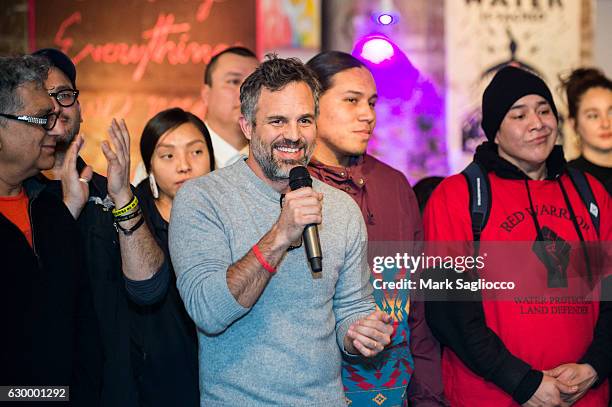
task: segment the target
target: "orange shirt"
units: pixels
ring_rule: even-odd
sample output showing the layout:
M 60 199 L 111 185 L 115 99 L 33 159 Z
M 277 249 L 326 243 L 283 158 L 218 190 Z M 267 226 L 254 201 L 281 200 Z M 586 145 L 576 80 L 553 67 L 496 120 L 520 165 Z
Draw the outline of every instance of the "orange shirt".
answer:
M 22 187 L 22 191 L 16 196 L 4 197 L 0 197 L 0 213 L 19 228 L 26 238 L 32 247 L 32 231 L 29 217 L 28 208 L 29 199 Z

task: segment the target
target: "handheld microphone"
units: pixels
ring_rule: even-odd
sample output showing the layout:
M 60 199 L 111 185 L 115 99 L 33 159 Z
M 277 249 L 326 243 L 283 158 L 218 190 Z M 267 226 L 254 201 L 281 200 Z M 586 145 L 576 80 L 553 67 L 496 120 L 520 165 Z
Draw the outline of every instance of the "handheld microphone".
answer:
M 307 258 L 313 273 L 320 273 L 322 270 L 322 254 L 318 232 L 318 228 L 316 224 L 311 224 L 306 226 L 303 232 L 303 240 L 305 247 Z M 304 166 L 299 166 L 291 169 L 289 176 L 289 185 L 291 190 L 293 191 L 300 188 L 312 186 L 312 180 L 308 171 Z

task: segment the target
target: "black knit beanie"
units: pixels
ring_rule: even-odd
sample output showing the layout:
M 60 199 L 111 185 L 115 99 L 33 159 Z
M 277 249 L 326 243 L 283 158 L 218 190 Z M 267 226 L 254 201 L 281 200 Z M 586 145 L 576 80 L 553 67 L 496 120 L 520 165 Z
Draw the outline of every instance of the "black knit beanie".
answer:
M 45 49 L 40 49 L 34 52 L 32 55 L 47 58 L 51 64 L 51 65 L 56 67 L 65 74 L 70 81 L 74 89 L 76 89 L 76 69 L 74 64 L 70 58 L 60 50 L 53 48 L 43 48 Z
M 558 121 L 558 113 L 551 93 L 545 82 L 537 76 L 525 70 L 511 66 L 506 66 L 497 72 L 490 83 L 484 91 L 482 101 L 482 121 L 481 125 L 489 141 L 493 142 L 497 132 L 506 114 L 515 102 L 519 99 L 527 95 L 533 94 L 541 96 L 549 103 L 555 116 Z

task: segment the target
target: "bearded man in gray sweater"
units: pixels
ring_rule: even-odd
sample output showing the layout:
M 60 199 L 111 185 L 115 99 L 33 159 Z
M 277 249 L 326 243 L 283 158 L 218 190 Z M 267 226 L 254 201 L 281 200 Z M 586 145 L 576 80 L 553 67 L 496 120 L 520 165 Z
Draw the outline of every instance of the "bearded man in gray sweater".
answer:
M 289 172 L 293 167 L 306 165 L 314 149 L 319 83 L 299 60 L 271 56 L 241 86 L 241 128 L 250 142 L 250 158 L 186 183 L 179 191 L 174 201 L 170 224 L 170 249 L 179 291 L 190 315 L 198 327 L 201 406 L 273 405 L 294 406 L 345 406 L 340 370 L 341 358 L 374 357 L 388 344 L 393 330 L 388 315 L 375 311 L 366 256 L 366 229 L 358 207 L 348 195 L 317 180 L 313 180 L 313 186 L 289 191 Z M 305 226 L 317 223 L 324 257 L 322 276 L 314 279 L 303 249 L 292 249 L 300 239 Z

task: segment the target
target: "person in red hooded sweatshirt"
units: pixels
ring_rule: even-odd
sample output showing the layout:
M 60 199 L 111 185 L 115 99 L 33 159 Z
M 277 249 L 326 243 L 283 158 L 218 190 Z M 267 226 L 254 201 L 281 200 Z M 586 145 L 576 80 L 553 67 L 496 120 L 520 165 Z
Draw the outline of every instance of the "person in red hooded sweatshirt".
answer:
M 612 326 L 612 315 L 608 302 L 582 301 L 583 313 L 565 314 L 551 312 L 524 316 L 519 311 L 521 305 L 511 301 L 494 301 L 480 293 L 470 301 L 428 301 L 426 305 L 427 321 L 433 333 L 444 347 L 442 365 L 445 394 L 453 406 L 569 406 L 608 406 L 608 377 L 610 373 L 610 349 L 602 345 Z M 482 244 L 502 241 L 560 243 L 576 248 L 571 261 L 572 270 L 588 267 L 586 257 L 573 256 L 587 245 L 610 240 L 612 233 L 611 197 L 596 179 L 587 175 L 586 180 L 598 206 L 597 214 L 599 221 L 599 234 L 583 200 L 567 171 L 561 147 L 556 146 L 558 115 L 550 90 L 540 77 L 521 69 L 509 66 L 498 71 L 484 92 L 482 102 L 482 126 L 488 140 L 477 148 L 474 159 L 489 180 L 489 215 L 479 239 Z M 446 178 L 432 194 L 424 213 L 425 237 L 427 241 L 446 242 L 471 242 L 474 238 L 470 208 L 471 202 L 467 178 L 459 174 Z M 546 262 L 535 251 L 513 264 L 516 273 L 529 272 L 530 284 L 548 272 Z M 567 368 L 557 367 L 569 362 L 582 379 L 578 382 L 570 379 Z M 506 219 L 519 212 L 523 215 L 509 227 Z M 552 308 L 553 304 L 544 304 L 545 309 Z

